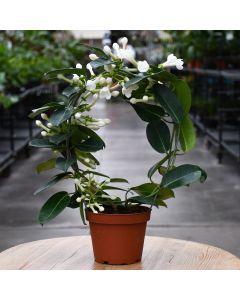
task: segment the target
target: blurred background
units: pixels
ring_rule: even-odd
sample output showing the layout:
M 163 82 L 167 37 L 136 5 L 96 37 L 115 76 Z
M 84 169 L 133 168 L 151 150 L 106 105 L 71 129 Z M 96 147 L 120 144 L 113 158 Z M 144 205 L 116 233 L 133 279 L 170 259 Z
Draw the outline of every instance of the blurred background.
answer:
M 192 107 L 191 114 L 197 133 L 197 145 L 193 151 L 179 158 L 179 163 L 196 163 L 208 172 L 208 182 L 176 190 L 176 198 L 167 200 L 168 207 L 153 211 L 152 218 L 148 225 L 147 234 L 197 241 L 220 247 L 240 256 L 240 174 L 239 170 L 240 150 L 240 31 L 96 31 L 84 31 L 0 31 L 0 251 L 23 242 L 55 237 L 88 234 L 89 228 L 81 224 L 78 210 L 67 209 L 54 220 L 42 228 L 37 222 L 38 211 L 51 194 L 58 191 L 71 188 L 67 184 L 55 185 L 52 189 L 33 197 L 33 192 L 50 178 L 52 171 L 37 175 L 35 169 L 38 163 L 47 159 L 49 155 L 48 150 L 31 149 L 27 146 L 31 138 L 39 135 L 39 130 L 27 116 L 31 110 L 47 102 L 59 93 L 63 87 L 56 84 L 47 84 L 41 79 L 44 73 L 54 68 L 73 67 L 80 61 L 83 65 L 88 61 L 88 53 L 79 43 L 84 43 L 100 47 L 117 42 L 120 37 L 127 36 L 138 60 L 145 59 L 151 63 L 160 63 L 166 60 L 168 54 L 173 53 L 185 61 L 183 71 L 171 70 L 177 75 L 187 80 L 192 90 Z M 150 147 L 145 136 L 145 126 L 129 105 L 119 98 L 107 102 L 99 103 L 96 108 L 95 114 L 102 118 L 109 118 L 113 121 L 109 126 L 99 131 L 106 143 L 106 149 L 97 154 L 102 163 L 99 171 L 114 177 L 127 177 L 132 185 L 145 183 L 148 169 L 159 159 L 159 154 Z

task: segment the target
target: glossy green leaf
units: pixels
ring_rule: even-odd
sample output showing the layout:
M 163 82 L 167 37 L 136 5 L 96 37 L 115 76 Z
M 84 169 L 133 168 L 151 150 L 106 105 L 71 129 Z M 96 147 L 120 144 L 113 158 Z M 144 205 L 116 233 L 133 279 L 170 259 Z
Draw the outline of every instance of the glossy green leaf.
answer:
M 68 134 L 64 133 L 58 133 L 54 135 L 49 137 L 49 141 L 55 144 L 56 145 L 58 145 L 63 142 L 66 141 L 66 140 L 68 136 Z
M 106 185 L 102 187 L 102 190 L 116 190 L 127 191 L 127 189 L 125 189 L 113 186 Z
M 110 181 L 111 182 L 127 183 L 129 183 L 128 180 L 127 180 L 123 178 L 111 178 Z
M 163 121 L 159 120 L 155 120 L 155 121 L 150 122 L 147 126 L 146 130 L 147 138 L 154 150 L 161 153 L 165 153 L 169 150 L 170 146 L 170 132 L 168 127 Z
M 101 57 L 95 60 L 90 62 L 90 63 L 93 68 L 97 68 L 105 65 L 108 65 L 113 63 L 111 59 L 109 58 L 105 58 Z
M 70 198 L 69 204 L 66 206 L 73 209 L 79 208 L 79 203 L 75 200 L 79 197 L 81 197 L 81 194 L 78 192 L 74 193 Z
M 184 116 L 184 112 L 181 103 L 173 92 L 168 88 L 162 84 L 156 84 L 153 89 L 156 99 L 159 103 L 165 110 L 170 116 L 175 123 L 180 124 Z
M 57 159 L 54 158 L 50 159 L 37 165 L 36 169 L 37 173 L 41 173 L 41 172 L 49 170 L 54 168 L 56 164 L 56 160 Z
M 76 148 L 75 147 L 74 151 L 76 155 L 77 160 L 78 160 L 88 167 L 91 167 L 91 164 L 100 165 L 100 163 L 96 158 L 96 157 L 92 155 L 92 154 L 88 152 L 89 153 L 81 151 Z M 88 163 L 84 160 L 86 159 L 89 159 L 90 161 L 90 163 Z
M 151 178 L 161 165 L 165 163 L 168 159 L 169 158 L 169 154 L 167 155 L 161 160 L 155 164 L 149 169 L 148 174 L 148 178 Z
M 34 147 L 43 148 L 50 148 L 54 147 L 54 144 L 49 141 L 48 139 L 43 138 L 41 139 L 34 139 L 30 141 L 29 145 Z
M 155 200 L 154 197 L 140 196 L 136 196 L 128 198 L 128 202 L 133 203 L 145 204 L 150 205 L 156 206 Z
M 58 109 L 55 111 L 54 111 L 49 120 L 53 125 L 58 126 L 62 123 L 67 120 L 72 116 L 73 112 L 73 107 L 67 107 L 63 109 Z
M 191 92 L 189 87 L 185 80 L 177 79 L 172 82 L 175 88 L 174 92 L 176 95 L 179 101 L 181 102 L 184 113 L 186 115 L 188 114 L 191 106 Z
M 69 86 L 63 90 L 62 94 L 68 98 L 69 98 L 80 91 L 81 89 L 80 87 L 74 86 Z
M 155 194 L 156 193 L 159 186 L 158 184 L 152 183 L 144 183 L 146 184 L 142 184 L 138 186 L 132 187 L 131 190 L 132 190 L 138 194 L 142 196 L 148 196 L 152 194 Z
M 34 196 L 35 195 L 51 187 L 61 180 L 69 178 L 71 173 L 69 172 L 65 173 L 61 173 L 54 176 L 53 176 L 51 180 L 44 185 L 42 186 L 34 192 Z
M 144 103 L 138 103 L 134 104 L 131 104 L 134 109 L 138 115 L 143 121 L 148 122 L 152 122 L 150 121 L 161 119 L 164 115 L 165 114 L 164 110 L 160 107 L 156 105 L 152 105 Z
M 131 85 L 139 83 L 143 80 L 148 78 L 150 76 L 148 76 L 139 75 L 135 77 L 126 82 L 124 86 L 125 88 L 129 88 Z
M 43 206 L 40 211 L 38 219 L 40 224 L 44 224 L 55 218 L 58 215 L 68 206 L 70 199 L 70 198 L 67 192 L 63 191 L 59 192 L 50 197 L 47 201 Z
M 161 201 L 166 200 L 170 198 L 174 198 L 175 197 L 174 193 L 171 189 L 167 188 L 165 188 L 161 187 L 158 192 L 156 199 L 156 202 L 157 204 L 163 202 Z
M 84 126 L 78 125 L 76 126 L 72 126 L 72 131 L 71 142 L 74 147 L 81 151 L 86 152 L 95 152 L 101 150 L 105 147 L 105 144 L 103 140 L 92 130 Z
M 74 68 L 65 68 L 61 69 L 56 69 L 48 72 L 44 74 L 44 80 L 50 80 L 58 78 L 58 75 L 71 75 L 76 74 L 80 76 L 81 75 L 85 75 L 85 73 L 84 69 Z
M 69 159 L 61 157 L 58 157 L 56 160 L 56 168 L 57 168 L 63 171 L 63 172 L 67 172 L 68 170 L 76 160 L 76 158 L 74 157 L 69 158 Z
M 63 106 L 63 105 L 59 103 L 55 102 L 51 102 L 47 103 L 43 106 L 39 108 L 35 109 L 28 115 L 30 118 L 34 118 L 38 115 L 51 109 L 58 108 L 64 107 Z
M 199 180 L 200 182 L 204 182 L 206 180 L 207 176 L 206 172 L 199 167 L 195 165 L 186 164 L 177 167 L 169 171 L 163 176 L 161 185 L 168 188 L 172 189 L 193 183 Z
M 179 139 L 182 150 L 185 152 L 192 150 L 194 148 L 196 141 L 196 136 L 194 127 L 191 120 L 188 115 L 186 115 L 181 123 L 180 128 L 180 130 Z

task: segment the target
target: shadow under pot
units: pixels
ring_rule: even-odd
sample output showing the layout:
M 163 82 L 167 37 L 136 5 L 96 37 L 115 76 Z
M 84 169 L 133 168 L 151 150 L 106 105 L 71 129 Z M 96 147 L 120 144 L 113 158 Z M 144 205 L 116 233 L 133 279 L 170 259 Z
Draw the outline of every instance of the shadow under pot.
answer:
M 89 223 L 95 261 L 99 263 L 120 265 L 136 263 L 141 261 L 147 221 L 150 219 L 151 209 L 144 207 L 140 207 L 140 211 L 135 213 L 117 214 L 98 213 L 98 214 L 92 212 L 88 210 L 86 212 L 86 217 Z

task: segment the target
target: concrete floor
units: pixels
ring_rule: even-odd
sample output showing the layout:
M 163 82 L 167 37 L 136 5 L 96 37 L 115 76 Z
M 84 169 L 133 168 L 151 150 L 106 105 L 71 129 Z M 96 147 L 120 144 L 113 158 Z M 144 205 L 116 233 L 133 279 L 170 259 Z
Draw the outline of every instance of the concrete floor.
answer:
M 188 188 L 177 189 L 175 193 L 177 198 L 168 200 L 168 209 L 162 208 L 153 211 L 151 220 L 148 225 L 147 231 L 148 235 L 164 236 L 195 241 L 218 246 L 240 256 L 240 194 L 239 166 L 229 158 L 225 158 L 223 164 L 219 165 L 214 153 L 206 149 L 203 137 L 198 137 L 197 146 L 193 152 L 179 158 L 179 163 L 189 163 L 198 164 L 208 172 L 208 181 L 203 184 L 197 183 Z M 67 209 L 53 221 L 42 228 L 37 222 L 37 212 L 44 202 L 52 193 L 65 189 L 72 190 L 66 181 L 37 196 L 32 195 L 36 189 L 49 179 L 53 172 L 47 172 L 37 175 L 33 168 L 42 160 L 46 160 L 50 154 L 48 150 L 33 151 L 31 158 L 18 160 L 13 167 L 11 176 L 0 180 L 0 250 L 25 242 L 41 239 L 54 237 L 89 234 L 89 228 L 81 224 L 78 210 Z M 110 118 L 113 122 L 107 127 L 98 132 L 105 138 L 107 148 L 97 154 L 102 163 L 100 171 L 115 177 L 127 177 L 132 185 L 147 182 L 147 171 L 159 158 L 159 154 L 150 147 L 145 137 L 145 123 L 140 121 L 131 107 L 121 102 L 100 103 L 95 112 L 97 116 Z

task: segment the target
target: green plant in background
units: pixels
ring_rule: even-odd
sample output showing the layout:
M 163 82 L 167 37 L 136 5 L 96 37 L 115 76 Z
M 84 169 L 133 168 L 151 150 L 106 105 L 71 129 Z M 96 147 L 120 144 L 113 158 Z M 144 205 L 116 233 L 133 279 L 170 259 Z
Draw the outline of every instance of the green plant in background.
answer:
M 76 59 L 83 56 L 84 52 L 78 41 L 74 40 L 69 31 L 46 31 L 40 30 L 32 31 L 26 31 L 18 30 L 16 31 L 0 31 L 0 102 L 2 102 L 5 107 L 10 107 L 11 105 L 19 100 L 18 96 L 20 92 L 27 88 L 39 85 L 43 80 L 42 75 L 50 69 L 66 67 L 75 63 Z
M 47 103 L 42 107 L 33 110 L 30 117 L 34 118 L 41 115 L 42 121 L 37 120 L 36 124 L 44 130 L 41 132 L 42 138 L 31 141 L 31 146 L 51 149 L 53 154 L 47 161 L 39 163 L 36 170 L 40 172 L 55 168 L 60 171 L 45 184 L 34 193 L 36 194 L 63 180 L 69 180 L 73 182 L 74 189 L 70 194 L 66 191 L 60 191 L 50 197 L 41 209 L 39 216 L 39 222 L 43 224 L 54 218 L 67 207 L 80 208 L 81 218 L 85 224 L 85 208 L 89 209 L 96 213 L 129 212 L 136 211 L 140 205 L 159 206 L 167 206 L 165 199 L 174 197 L 174 189 L 183 186 L 187 186 L 197 181 L 205 181 L 207 175 L 199 166 L 189 164 L 177 165 L 176 158 L 180 155 L 192 149 L 195 143 L 195 134 L 193 126 L 188 114 L 191 104 L 191 94 L 187 83 L 166 70 L 167 67 L 183 68 L 183 61 L 172 54 L 168 56 L 167 62 L 157 65 L 149 65 L 147 61 L 136 61 L 126 47 L 128 38 L 121 38 L 121 47 L 115 42 L 112 49 L 106 45 L 103 50 L 97 48 L 85 46 L 96 54 L 89 54 L 91 61 L 84 69 L 81 64 L 77 64 L 75 68 L 67 68 L 51 71 L 45 74 L 45 80 L 60 80 L 70 84 L 62 93 L 61 102 L 58 101 Z M 111 178 L 107 175 L 100 173 L 95 170 L 100 163 L 93 154 L 98 151 L 104 149 L 105 143 L 96 131 L 110 123 L 110 119 L 97 119 L 91 116 L 91 112 L 97 102 L 120 95 L 136 112 L 142 121 L 146 123 L 146 136 L 153 149 L 163 156 L 148 170 L 148 181 L 138 186 L 127 188 L 118 187 L 115 183 L 129 183 L 125 178 Z M 125 191 L 124 199 L 108 193 L 115 190 Z M 128 67 L 124 65 L 126 61 L 132 65 Z

